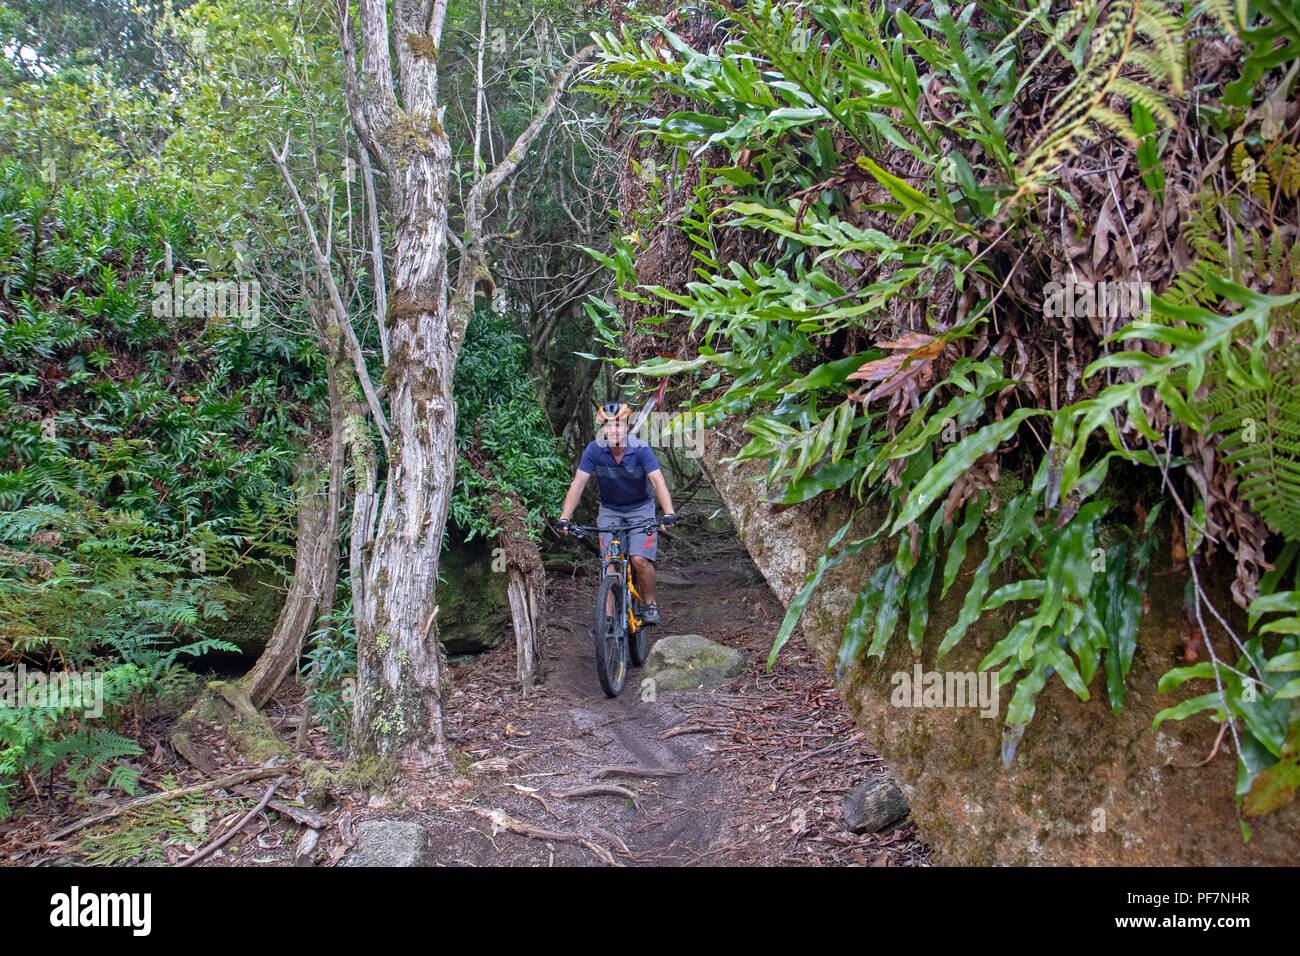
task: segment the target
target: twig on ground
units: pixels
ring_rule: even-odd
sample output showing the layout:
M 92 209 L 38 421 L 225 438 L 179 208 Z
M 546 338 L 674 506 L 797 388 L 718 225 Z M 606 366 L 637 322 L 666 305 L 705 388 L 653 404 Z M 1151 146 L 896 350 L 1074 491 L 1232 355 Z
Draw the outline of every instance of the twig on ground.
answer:
M 631 800 L 638 811 L 643 812 L 639 797 L 631 789 L 611 784 L 597 784 L 554 793 L 554 796 L 561 798 L 570 798 L 595 795 L 616 795 Z
M 276 791 L 288 777 L 287 773 L 274 781 L 256 806 L 222 836 L 190 857 L 178 863 L 177 867 L 187 867 L 207 857 L 223 846 L 245 826 L 264 810 Z
M 559 820 L 563 819 L 554 811 L 546 800 L 537 792 L 535 788 L 526 787 L 519 784 L 511 783 L 507 783 L 508 786 L 525 795 L 541 803 L 547 813 Z
M 863 736 L 859 731 L 847 740 L 837 744 L 833 744 L 815 751 L 811 751 L 800 758 L 788 764 L 779 771 L 769 788 L 770 792 L 774 793 L 782 777 L 792 768 L 814 757 L 827 755 L 840 751 L 861 740 Z

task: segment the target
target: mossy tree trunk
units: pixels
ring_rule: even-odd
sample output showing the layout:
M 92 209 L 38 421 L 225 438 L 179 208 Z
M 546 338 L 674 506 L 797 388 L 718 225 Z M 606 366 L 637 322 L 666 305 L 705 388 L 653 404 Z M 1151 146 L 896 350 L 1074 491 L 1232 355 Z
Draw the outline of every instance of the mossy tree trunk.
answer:
M 447 765 L 442 713 L 444 664 L 436 631 L 435 581 L 455 470 L 455 411 L 451 378 L 480 283 L 492 287 L 486 266 L 484 226 L 488 199 L 514 174 L 534 139 L 555 111 L 561 90 L 587 49 L 558 75 L 545 102 L 503 161 L 471 187 L 464 212 L 463 243 L 448 231 L 448 184 L 452 153 L 438 101 L 438 53 L 448 0 L 393 0 L 370 0 L 359 0 L 360 78 L 348 0 L 338 0 L 338 10 L 348 108 L 360 142 L 388 178 L 394 234 L 390 279 L 388 393 L 391 440 L 384 497 L 365 571 L 358 615 L 358 679 L 352 743 L 358 755 L 395 755 L 407 771 Z M 448 240 L 455 242 L 461 253 L 455 288 L 449 284 Z

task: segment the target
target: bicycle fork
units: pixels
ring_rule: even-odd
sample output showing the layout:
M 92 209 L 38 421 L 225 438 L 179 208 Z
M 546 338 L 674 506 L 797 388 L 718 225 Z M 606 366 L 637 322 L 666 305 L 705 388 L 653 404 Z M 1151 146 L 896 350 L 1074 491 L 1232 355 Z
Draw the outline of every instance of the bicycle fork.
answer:
M 616 574 L 620 580 L 619 593 L 622 597 L 626 608 L 626 613 L 629 635 L 643 626 L 643 620 L 636 617 L 633 611 L 633 600 L 645 605 L 644 599 L 637 589 L 630 560 L 625 562 L 609 562 L 606 568 L 606 574 Z M 619 608 L 611 606 L 617 602 L 612 592 L 606 602 L 606 617 L 616 617 Z

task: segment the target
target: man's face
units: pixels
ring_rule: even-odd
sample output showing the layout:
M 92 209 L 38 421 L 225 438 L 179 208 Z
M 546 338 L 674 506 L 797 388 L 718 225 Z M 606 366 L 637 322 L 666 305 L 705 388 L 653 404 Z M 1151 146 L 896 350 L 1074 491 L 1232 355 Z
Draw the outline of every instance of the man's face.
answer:
M 627 433 L 627 423 L 623 418 L 616 421 L 606 421 L 603 426 L 603 436 L 608 447 L 622 447 L 625 441 Z

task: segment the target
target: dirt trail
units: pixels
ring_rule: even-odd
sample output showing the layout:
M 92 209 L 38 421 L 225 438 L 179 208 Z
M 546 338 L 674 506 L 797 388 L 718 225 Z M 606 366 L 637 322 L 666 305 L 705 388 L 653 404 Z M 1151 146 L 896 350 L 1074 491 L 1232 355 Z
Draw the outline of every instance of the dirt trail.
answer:
M 879 758 L 860 740 L 831 683 L 807 655 L 788 649 L 770 676 L 762 666 L 784 612 L 743 552 L 731 560 L 677 564 L 661 559 L 658 595 L 663 623 L 651 637 L 692 632 L 745 651 L 747 671 L 731 685 L 709 691 L 661 693 L 651 702 L 639 695 L 640 669 L 633 668 L 622 696 L 607 699 L 598 685 L 589 631 L 596 579 L 594 561 L 586 573 L 553 579 L 548 589 L 552 624 L 549 674 L 539 695 L 522 702 L 512 688 L 513 647 L 455 668 L 456 696 L 449 727 L 453 743 L 483 764 L 469 775 L 460 803 L 483 811 L 500 810 L 539 829 L 579 834 L 609 849 L 619 862 L 656 865 L 818 863 L 916 865 L 930 856 L 909 823 L 887 834 L 856 836 L 844 829 L 838 808 L 844 791 L 884 768 Z M 435 857 L 446 863 L 560 865 L 597 863 L 595 852 L 585 845 L 502 832 L 492 836 L 490 822 L 472 810 L 450 810 L 442 804 L 416 816 L 431 831 Z M 611 783 L 632 794 L 572 792 Z M 651 776 L 609 770 L 628 767 L 671 775 Z

